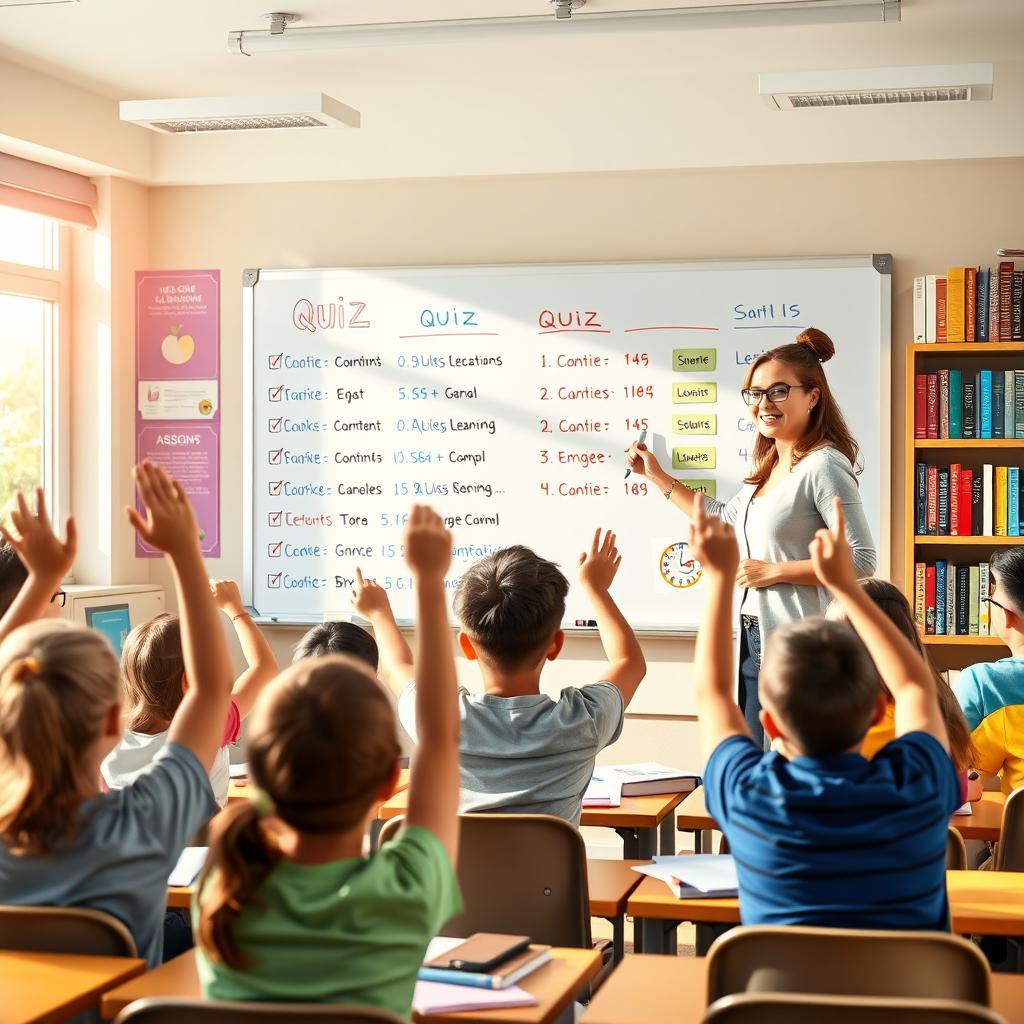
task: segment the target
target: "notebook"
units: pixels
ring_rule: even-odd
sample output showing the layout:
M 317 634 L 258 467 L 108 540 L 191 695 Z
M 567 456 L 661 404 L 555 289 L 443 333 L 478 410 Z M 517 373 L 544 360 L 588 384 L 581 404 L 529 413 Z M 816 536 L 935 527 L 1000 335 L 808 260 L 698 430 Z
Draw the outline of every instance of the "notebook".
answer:
M 604 781 L 594 778 L 589 784 L 583 797 L 582 807 L 616 807 L 621 805 L 622 785 L 616 781 Z
M 525 1007 L 538 1005 L 538 1000 L 527 992 L 515 985 L 502 989 L 488 989 L 419 980 L 416 985 L 413 998 L 413 1008 L 418 1014 L 423 1015 L 490 1009 Z M 464 942 L 464 938 L 435 937 L 428 946 L 424 960 L 434 959 Z
M 634 871 L 663 880 L 673 894 L 680 898 L 719 898 L 734 897 L 738 895 L 738 886 L 734 858 L 727 854 L 713 855 L 656 856 L 652 864 L 635 866 Z
M 621 784 L 621 796 L 659 795 L 663 794 L 688 793 L 701 784 L 701 774 L 672 768 L 655 762 L 646 762 L 614 766 L 603 765 L 594 774 L 593 779 L 600 782 L 616 782 Z
M 206 858 L 208 847 L 186 847 L 182 852 L 168 879 L 168 886 L 185 887 L 192 885 L 201 870 Z
M 550 960 L 550 945 L 531 944 L 526 950 L 487 972 L 478 972 L 431 967 L 425 964 L 418 973 L 418 980 L 487 989 L 502 990 L 510 988 L 523 978 L 531 974 Z

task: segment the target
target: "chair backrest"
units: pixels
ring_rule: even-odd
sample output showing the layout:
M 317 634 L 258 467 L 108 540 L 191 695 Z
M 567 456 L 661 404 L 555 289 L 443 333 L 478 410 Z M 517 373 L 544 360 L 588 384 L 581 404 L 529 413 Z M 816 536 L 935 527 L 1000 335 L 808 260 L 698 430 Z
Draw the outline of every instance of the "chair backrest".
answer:
M 996 851 L 994 869 L 1006 871 L 1024 871 L 1024 786 L 1011 793 L 1007 798 L 1003 811 L 1000 838 Z
M 953 826 L 949 826 L 947 830 L 946 859 L 946 870 L 968 870 L 966 845 L 961 835 Z
M 248 1024 L 253 1021 L 262 1024 L 287 1024 L 308 1019 L 323 1024 L 408 1024 L 408 1019 L 384 1010 L 366 1006 L 317 1004 L 281 1004 L 257 1002 L 220 1002 L 173 998 L 148 998 L 133 1002 L 118 1015 L 114 1024 Z
M 585 845 L 577 828 L 562 819 L 545 815 L 495 814 L 461 814 L 457 873 L 465 911 L 442 926 L 443 935 L 466 936 L 481 931 L 529 935 L 534 942 L 557 946 L 590 948 L 591 937 Z M 400 819 L 391 819 L 380 832 L 381 846 L 395 835 L 401 824 Z
M 834 1024 L 862 1024 L 868 1020 L 871 1024 L 1006 1024 L 1005 1019 L 989 1008 L 965 1001 L 930 999 L 904 999 L 846 996 L 818 996 L 770 994 L 724 996 L 709 1006 L 704 1017 L 705 1024 L 821 1024 L 822 1020 Z
M 86 908 L 48 907 L 30 907 L 3 905 L 0 909 L 0 949 L 102 956 L 137 956 L 136 944 L 129 930 L 120 920 L 105 912 Z
M 976 947 L 960 937 L 936 932 L 878 931 L 792 926 L 753 926 L 733 929 L 715 942 L 708 956 L 708 1002 L 738 993 L 790 993 L 885 997 L 957 999 L 988 1005 L 990 1001 L 990 973 L 987 961 Z

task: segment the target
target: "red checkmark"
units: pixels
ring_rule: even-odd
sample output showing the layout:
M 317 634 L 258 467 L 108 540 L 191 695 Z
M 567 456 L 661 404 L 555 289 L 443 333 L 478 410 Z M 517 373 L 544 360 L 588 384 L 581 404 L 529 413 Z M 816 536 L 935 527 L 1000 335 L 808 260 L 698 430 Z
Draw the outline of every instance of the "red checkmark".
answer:
M 282 459 L 283 449 L 273 450 L 269 451 L 269 463 L 275 465 L 280 464 Z
M 271 401 L 280 401 L 283 388 L 283 387 L 269 388 L 269 396 Z
M 274 543 L 268 545 L 268 553 L 269 557 L 280 557 L 282 547 L 282 543 L 272 544 Z
M 280 369 L 283 356 L 283 352 L 278 354 L 269 356 L 269 368 L 273 370 Z
M 268 586 L 271 588 L 279 588 L 282 574 L 278 573 L 276 574 L 268 574 Z
M 281 512 L 272 512 L 268 514 L 268 521 L 271 526 L 279 526 L 281 522 L 282 514 Z
M 277 481 L 275 482 L 271 482 L 269 486 L 269 492 L 271 496 L 275 496 L 280 495 L 283 483 L 282 481 Z
M 268 424 L 270 432 L 280 432 L 283 417 L 278 418 L 269 420 Z

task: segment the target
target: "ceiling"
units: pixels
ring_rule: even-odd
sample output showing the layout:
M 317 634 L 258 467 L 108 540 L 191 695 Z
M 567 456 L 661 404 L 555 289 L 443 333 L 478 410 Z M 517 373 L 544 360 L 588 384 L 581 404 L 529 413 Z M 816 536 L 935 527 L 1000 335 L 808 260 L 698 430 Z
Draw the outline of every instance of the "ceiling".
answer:
M 1024 155 L 1024 0 L 905 0 L 901 23 L 746 29 L 670 30 L 574 37 L 567 34 L 530 43 L 494 36 L 493 41 L 235 56 L 226 52 L 228 31 L 264 27 L 269 0 L 82 0 L 78 3 L 0 8 L 0 60 L 28 68 L 109 100 L 314 90 L 328 93 L 362 111 L 363 128 L 182 139 L 146 137 L 153 154 L 151 181 L 173 183 L 433 176 Z M 997 65 L 993 102 L 896 109 L 771 112 L 756 95 L 758 71 L 980 62 Z M 311 25 L 548 13 L 544 0 L 281 0 Z M 683 0 L 588 0 L 586 12 L 685 5 Z

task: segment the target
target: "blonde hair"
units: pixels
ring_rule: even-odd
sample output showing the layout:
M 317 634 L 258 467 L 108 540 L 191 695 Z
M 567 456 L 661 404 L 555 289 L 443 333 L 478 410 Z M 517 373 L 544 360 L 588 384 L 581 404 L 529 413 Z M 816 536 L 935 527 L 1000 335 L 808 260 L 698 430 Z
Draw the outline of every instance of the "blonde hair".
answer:
M 163 613 L 133 629 L 124 642 L 121 659 L 121 671 L 125 692 L 126 722 L 129 729 L 145 733 L 159 732 L 167 728 L 183 698 L 182 681 L 185 671 L 179 616 Z
M 105 718 L 119 700 L 118 662 L 108 642 L 99 633 L 59 620 L 44 620 L 16 629 L 0 646 L 0 839 L 11 849 L 35 855 L 50 853 L 57 844 L 73 835 L 78 825 L 78 810 L 83 798 L 80 786 L 80 762 L 86 750 L 99 735 Z
M 339 834 L 358 826 L 393 773 L 401 752 L 393 708 L 382 686 L 364 664 L 342 655 L 300 661 L 281 673 L 261 697 L 250 720 L 248 740 L 248 771 L 261 799 L 230 805 L 217 819 L 208 857 L 199 880 L 200 916 L 196 940 L 207 956 L 238 970 L 248 966 L 234 934 L 235 922 L 282 856 L 260 819 L 269 812 L 300 833 Z

